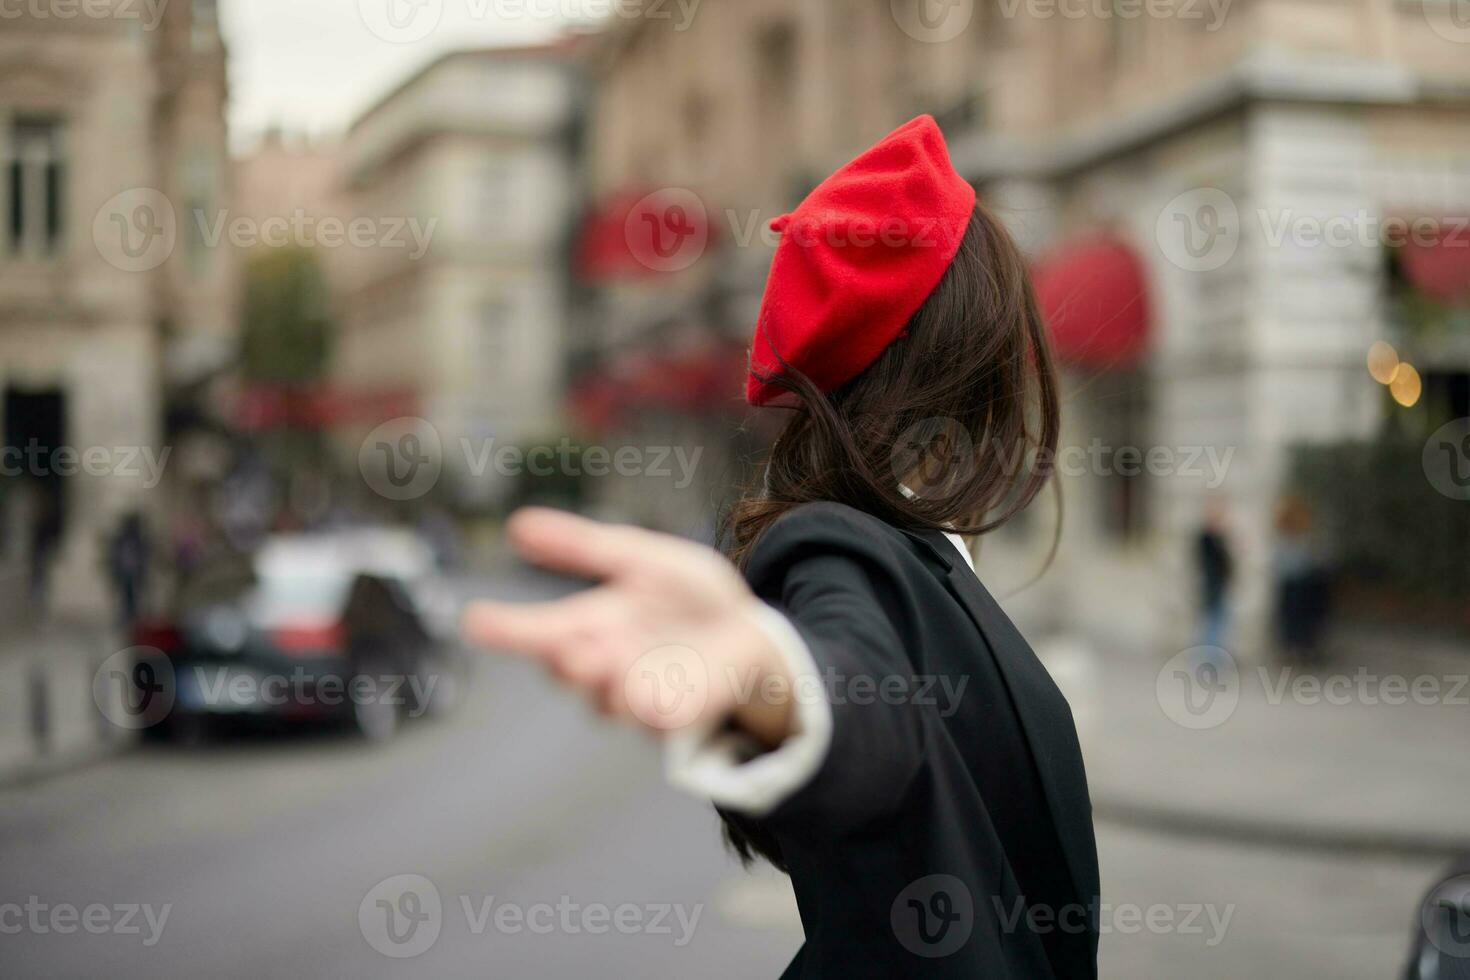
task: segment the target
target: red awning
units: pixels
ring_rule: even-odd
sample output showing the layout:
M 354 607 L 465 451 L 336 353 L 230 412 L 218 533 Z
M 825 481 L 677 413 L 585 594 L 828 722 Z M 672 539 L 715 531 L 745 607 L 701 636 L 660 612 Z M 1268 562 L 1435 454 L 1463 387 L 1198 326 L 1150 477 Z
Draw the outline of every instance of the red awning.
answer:
M 578 426 L 590 432 L 602 432 L 618 428 L 622 423 L 622 393 L 618 385 L 610 378 L 598 375 L 583 378 L 572 386 L 567 397 L 568 410 Z
M 575 245 L 575 269 L 582 280 L 596 283 L 625 279 L 640 279 L 656 275 L 667 267 L 663 264 L 670 242 L 677 244 L 689 236 L 706 245 L 713 231 L 704 207 L 686 207 L 687 193 L 669 189 L 658 191 L 631 189 L 608 196 L 583 220 Z M 676 236 L 664 241 L 670 221 L 679 222 Z
M 569 411 L 581 425 L 594 432 L 620 426 L 629 412 L 661 410 L 690 415 L 713 415 L 741 406 L 742 383 L 746 366 L 744 350 L 724 347 L 705 347 L 666 354 L 635 352 L 623 356 L 611 368 L 581 377 L 572 387 L 568 397 Z
M 1443 223 L 1443 230 L 1439 234 L 1428 239 L 1418 234 L 1409 234 L 1399 252 L 1405 277 L 1420 291 L 1446 303 L 1458 303 L 1470 301 L 1470 225 L 1457 221 Z
M 1137 362 L 1148 347 L 1151 316 L 1144 265 L 1131 247 L 1108 237 L 1099 236 L 1064 246 L 1036 263 L 1032 274 L 1039 304 L 1047 323 L 1055 352 L 1063 361 L 1095 368 L 1127 366 Z
M 351 390 L 325 385 L 296 388 L 258 384 L 243 388 L 235 398 L 232 416 L 237 429 L 249 432 L 283 428 L 321 429 L 348 423 L 377 424 L 396 417 L 417 414 L 420 401 L 414 392 L 406 390 Z
M 580 277 L 589 281 L 597 282 L 642 274 L 626 240 L 626 222 L 634 206 L 644 196 L 633 190 L 612 196 L 601 202 L 584 220 L 576 242 L 575 267 Z

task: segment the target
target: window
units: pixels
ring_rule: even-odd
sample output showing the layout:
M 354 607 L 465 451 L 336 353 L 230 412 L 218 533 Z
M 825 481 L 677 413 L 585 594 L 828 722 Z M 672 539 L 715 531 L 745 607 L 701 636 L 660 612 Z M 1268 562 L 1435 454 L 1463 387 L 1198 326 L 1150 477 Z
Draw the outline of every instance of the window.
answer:
M 796 63 L 796 35 L 794 26 L 789 23 L 776 23 L 762 29 L 757 36 L 757 44 L 760 78 L 764 87 L 764 95 L 780 100 L 790 95 L 794 84 Z
M 1103 482 L 1096 499 L 1101 509 L 1100 524 L 1106 536 L 1120 542 L 1135 540 L 1147 529 L 1147 471 L 1144 466 L 1148 451 L 1149 405 L 1147 379 L 1140 372 L 1121 369 L 1107 372 L 1094 380 L 1092 395 L 1094 402 L 1093 434 L 1098 440 L 1099 476 Z
M 212 211 L 219 180 L 219 171 L 212 153 L 205 147 L 196 147 L 189 154 L 182 167 L 181 182 L 185 191 L 186 209 L 183 218 L 187 227 L 186 252 L 189 271 L 197 278 L 207 275 L 209 270 L 210 250 L 205 228 L 218 217 Z
M 790 147 L 797 141 L 794 128 L 797 74 L 797 34 L 793 25 L 786 22 L 776 22 L 762 27 L 754 36 L 756 74 L 756 108 L 760 136 L 770 145 Z M 779 197 L 787 188 L 772 185 L 771 189 Z
M 512 304 L 504 295 L 492 294 L 484 298 L 480 306 L 478 332 L 478 361 L 485 375 L 492 378 L 506 376 L 507 365 L 512 361 L 514 352 L 514 329 Z
M 211 49 L 217 44 L 218 30 L 218 19 L 217 0 L 193 0 L 192 9 L 191 44 L 196 51 L 206 51 Z
M 1020 8 L 998 3 L 980 3 L 977 10 L 978 27 L 971 34 L 982 53 L 1010 46 L 1013 39 L 1013 19 L 1019 15 Z
M 683 130 L 686 139 L 687 155 L 693 179 L 699 179 L 705 176 L 710 163 L 710 125 L 712 112 L 709 98 L 700 92 L 690 92 L 685 97 L 682 108 Z
M 1425 369 L 1422 380 L 1423 390 L 1421 402 L 1427 406 L 1435 425 L 1452 420 L 1470 416 L 1470 371 Z
M 62 123 L 53 119 L 19 117 L 13 122 L 9 136 L 6 188 L 8 214 L 6 224 L 9 251 L 13 254 L 32 258 L 53 255 L 60 250 L 64 228 L 64 183 L 65 175 Z
M 761 29 L 755 37 L 757 73 L 757 97 L 762 136 L 776 145 L 783 145 L 790 132 L 790 122 L 794 115 L 797 62 L 797 36 L 794 26 L 789 23 L 777 22 Z
M 1143 56 L 1145 22 L 1140 10 L 1125 0 L 1112 0 L 1111 6 L 1107 8 L 1108 30 L 1108 68 L 1115 70 L 1129 67 L 1141 61 Z
M 515 221 L 514 206 L 516 199 L 515 172 L 510 160 L 503 155 L 494 154 L 484 160 L 476 177 L 477 215 L 475 219 L 481 231 L 481 239 L 487 241 L 500 241 L 512 236 L 514 229 L 509 226 Z

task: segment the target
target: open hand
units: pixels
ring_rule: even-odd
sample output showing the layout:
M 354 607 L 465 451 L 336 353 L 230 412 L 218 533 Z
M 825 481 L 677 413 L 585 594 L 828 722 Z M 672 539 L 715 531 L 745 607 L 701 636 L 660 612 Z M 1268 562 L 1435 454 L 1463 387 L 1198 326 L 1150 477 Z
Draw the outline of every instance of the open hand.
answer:
M 599 586 L 563 599 L 529 604 L 474 602 L 466 611 L 463 630 L 471 641 L 488 648 L 520 651 L 542 660 L 561 681 L 585 693 L 600 710 L 662 733 L 693 724 L 715 725 L 728 720 L 770 747 L 786 739 L 792 724 L 792 678 L 778 650 L 756 620 L 759 603 L 731 564 L 716 551 L 686 540 L 633 527 L 606 524 L 562 512 L 532 507 L 515 513 L 507 526 L 511 543 L 524 559 L 549 569 L 598 580 Z

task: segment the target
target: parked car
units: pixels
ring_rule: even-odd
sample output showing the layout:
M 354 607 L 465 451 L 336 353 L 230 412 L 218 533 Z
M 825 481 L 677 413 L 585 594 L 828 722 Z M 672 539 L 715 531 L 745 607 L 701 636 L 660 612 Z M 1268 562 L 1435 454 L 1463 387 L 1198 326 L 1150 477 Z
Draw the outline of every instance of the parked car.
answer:
M 203 602 L 184 612 L 170 628 L 151 624 L 134 641 L 164 649 L 171 668 L 173 703 L 162 728 L 181 741 L 205 738 L 219 721 L 346 721 L 369 739 L 388 739 L 405 719 L 440 713 L 454 703 L 463 677 L 453 598 L 437 574 L 432 547 L 408 531 L 362 528 L 325 533 L 278 536 L 267 539 L 253 557 L 251 582 L 233 598 Z

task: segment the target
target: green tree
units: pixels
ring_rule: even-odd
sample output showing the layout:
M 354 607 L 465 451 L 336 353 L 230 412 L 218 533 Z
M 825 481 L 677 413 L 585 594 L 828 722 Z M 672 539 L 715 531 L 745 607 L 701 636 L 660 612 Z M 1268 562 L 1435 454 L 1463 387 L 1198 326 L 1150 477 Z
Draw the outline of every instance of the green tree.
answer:
M 329 288 L 317 257 L 306 249 L 285 247 L 256 250 L 246 261 L 242 316 L 240 374 L 246 386 L 264 393 L 283 409 L 284 423 L 257 434 L 256 443 L 288 501 L 297 504 L 306 498 L 300 492 L 311 486 L 330 486 L 334 481 L 326 437 L 312 408 L 323 391 L 330 367 L 334 334 Z M 311 513 L 293 513 L 296 519 L 310 519 Z
M 325 276 L 314 254 L 300 248 L 274 248 L 255 251 L 247 260 L 244 284 L 242 338 L 242 373 L 247 382 L 297 389 L 324 381 L 329 364 L 334 329 L 330 312 L 330 298 Z

